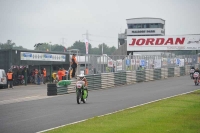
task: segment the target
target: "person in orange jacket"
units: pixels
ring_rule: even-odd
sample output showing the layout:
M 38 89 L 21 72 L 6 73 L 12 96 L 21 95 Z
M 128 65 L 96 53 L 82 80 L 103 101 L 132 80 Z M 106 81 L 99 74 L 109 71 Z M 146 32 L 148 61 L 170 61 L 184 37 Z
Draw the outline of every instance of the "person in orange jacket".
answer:
M 86 65 L 85 74 L 86 75 L 90 74 L 89 73 L 89 70 L 87 66 Z
M 62 80 L 62 72 L 61 68 L 59 68 L 58 75 L 59 81 Z
M 65 80 L 66 75 L 65 77 L 66 73 L 65 75 L 65 69 L 63 67 L 61 71 L 62 80 Z
M 7 74 L 8 84 L 11 86 L 9 87 L 13 89 L 13 81 L 14 77 L 13 79 L 13 74 L 11 70 L 9 70 L 9 72 Z
M 44 85 L 46 82 L 46 78 L 47 74 L 46 75 L 46 70 L 47 69 L 43 68 L 43 81 Z

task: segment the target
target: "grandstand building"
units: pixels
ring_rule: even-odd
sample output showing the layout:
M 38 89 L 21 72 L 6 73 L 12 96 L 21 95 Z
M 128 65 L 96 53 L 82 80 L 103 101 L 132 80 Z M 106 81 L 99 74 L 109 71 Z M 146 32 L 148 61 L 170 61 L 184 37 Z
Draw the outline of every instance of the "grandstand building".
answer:
M 118 49 L 112 54 L 115 55 L 122 55 L 133 54 L 133 53 L 132 49 L 130 52 L 127 48 L 127 37 L 132 36 L 165 36 L 165 20 L 164 20 L 160 18 L 132 18 L 130 19 L 126 19 L 127 25 L 127 30 L 126 28 L 124 33 L 122 33 L 118 34 Z

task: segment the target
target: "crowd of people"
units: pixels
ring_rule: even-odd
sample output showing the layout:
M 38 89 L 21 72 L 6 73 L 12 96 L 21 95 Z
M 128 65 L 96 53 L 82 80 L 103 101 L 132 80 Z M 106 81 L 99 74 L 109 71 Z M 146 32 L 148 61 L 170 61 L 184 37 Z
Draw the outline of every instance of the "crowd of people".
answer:
M 69 78 L 76 79 L 76 72 L 78 63 L 76 58 L 76 54 L 73 54 L 70 62 L 70 66 L 69 70 L 65 70 L 64 68 L 59 68 L 59 70 L 57 71 L 53 71 L 51 76 L 49 77 L 52 78 L 53 83 L 54 82 L 59 82 L 61 80 L 65 80 Z M 49 78 L 47 81 L 47 72 L 46 68 L 43 68 L 39 69 L 31 69 L 33 70 L 26 69 L 27 75 L 27 83 L 37 84 L 38 85 L 42 84 L 46 84 L 46 82 L 50 80 Z M 13 81 L 15 80 L 19 80 L 19 76 L 21 76 L 25 81 L 24 77 L 25 73 L 25 69 L 24 68 L 20 70 L 20 74 L 19 72 L 19 68 L 17 71 L 12 71 L 12 69 L 9 70 L 7 74 L 9 84 L 12 89 L 13 87 Z M 87 75 L 89 74 L 89 70 L 87 65 L 84 72 L 85 75 Z

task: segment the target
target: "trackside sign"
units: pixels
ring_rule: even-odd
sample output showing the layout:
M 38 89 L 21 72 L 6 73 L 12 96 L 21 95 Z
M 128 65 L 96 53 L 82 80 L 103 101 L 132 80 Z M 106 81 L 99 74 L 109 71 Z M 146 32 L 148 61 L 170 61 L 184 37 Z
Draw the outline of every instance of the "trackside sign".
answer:
M 136 36 L 138 37 L 132 36 L 127 36 L 127 51 L 148 51 L 165 50 L 200 50 L 200 35 L 186 35 L 182 36 Z

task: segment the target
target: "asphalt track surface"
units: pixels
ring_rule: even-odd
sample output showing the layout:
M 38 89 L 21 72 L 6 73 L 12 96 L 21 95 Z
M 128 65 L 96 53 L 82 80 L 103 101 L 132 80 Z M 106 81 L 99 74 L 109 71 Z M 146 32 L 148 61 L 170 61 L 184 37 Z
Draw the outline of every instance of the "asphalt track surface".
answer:
M 36 100 L 22 101 L 18 102 L 6 103 L 0 105 L 0 133 L 29 133 L 36 132 L 44 130 L 66 124 L 86 119 L 120 110 L 126 108 L 146 103 L 152 101 L 176 95 L 199 89 L 200 86 L 195 86 L 192 80 L 187 76 L 182 77 L 175 77 L 161 80 L 139 83 L 134 84 L 125 86 L 120 86 L 103 90 L 98 90 L 90 91 L 88 99 L 86 104 L 82 104 L 78 105 L 76 102 L 76 97 L 75 93 L 58 96 L 53 96 L 49 98 L 45 98 Z

